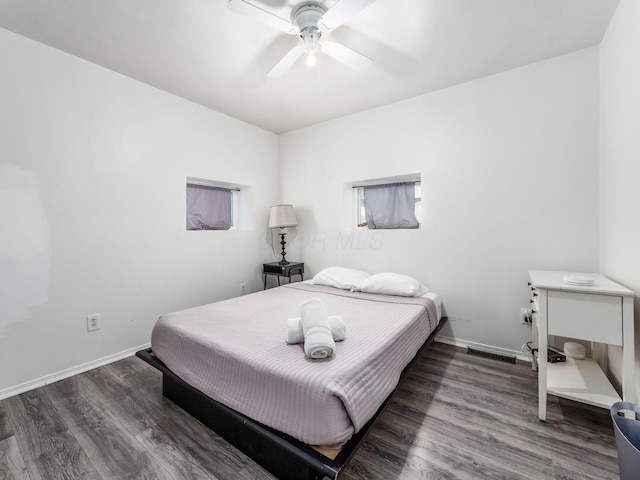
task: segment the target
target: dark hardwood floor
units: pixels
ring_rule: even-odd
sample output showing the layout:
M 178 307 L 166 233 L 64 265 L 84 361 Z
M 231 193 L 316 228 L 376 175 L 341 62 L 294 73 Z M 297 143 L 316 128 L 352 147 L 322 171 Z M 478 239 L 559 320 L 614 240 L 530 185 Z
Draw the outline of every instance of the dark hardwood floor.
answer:
M 528 364 L 513 365 L 469 355 L 451 346 L 435 343 L 425 354 L 352 461 L 341 474 L 341 480 L 366 479 L 618 479 L 618 469 L 613 429 L 608 411 L 550 397 L 547 423 L 538 422 L 536 378 Z M 0 479 L 252 479 L 274 479 L 270 474 L 161 396 L 161 374 L 136 357 L 132 357 L 0 402 Z

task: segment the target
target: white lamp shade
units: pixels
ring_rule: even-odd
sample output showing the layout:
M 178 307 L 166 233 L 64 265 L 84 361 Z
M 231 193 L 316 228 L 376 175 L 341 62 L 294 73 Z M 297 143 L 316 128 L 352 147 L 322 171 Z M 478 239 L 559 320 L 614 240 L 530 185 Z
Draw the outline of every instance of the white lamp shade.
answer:
M 268 228 L 280 228 L 284 227 L 297 226 L 297 220 L 292 205 L 288 204 L 282 205 L 271 206 L 268 221 Z

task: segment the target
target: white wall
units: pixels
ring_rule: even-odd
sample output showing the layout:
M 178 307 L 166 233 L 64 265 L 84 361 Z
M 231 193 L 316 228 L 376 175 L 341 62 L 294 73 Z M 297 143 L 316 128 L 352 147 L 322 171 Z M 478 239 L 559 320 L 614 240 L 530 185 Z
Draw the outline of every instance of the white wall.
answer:
M 309 276 L 330 265 L 343 265 L 373 272 L 396 271 L 415 276 L 441 295 L 451 323 L 445 335 L 517 352 L 530 337 L 530 328 L 519 324 L 519 307 L 528 306 L 527 269 L 598 270 L 598 127 L 598 49 L 592 48 L 290 133 L 281 136 L 280 200 L 293 203 L 298 216 L 297 234 L 290 236 L 290 259 L 305 261 Z M 344 182 L 417 172 L 422 174 L 423 224 L 419 231 L 355 231 L 343 217 L 351 192 Z
M 247 282 L 250 291 L 261 289 L 260 264 L 274 258 L 265 244 L 265 228 L 269 205 L 277 201 L 278 138 L 274 135 L 9 32 L 0 29 L 0 277 L 0 397 L 37 384 L 73 368 L 134 349 L 149 342 L 151 328 L 159 314 L 240 294 L 239 282 Z M 222 232 L 186 232 L 185 227 L 185 176 L 208 178 L 252 186 L 244 194 L 242 230 Z M 97 312 L 102 315 L 102 330 L 87 333 L 85 316 Z
M 640 165 L 640 58 L 637 47 L 640 43 L 640 3 L 635 0 L 622 0 L 600 46 L 601 69 L 601 270 L 603 274 L 623 284 L 636 292 L 640 292 Z M 640 302 L 637 294 L 635 299 L 636 395 L 640 400 Z M 610 366 L 615 377 L 620 378 L 620 349 L 612 349 Z

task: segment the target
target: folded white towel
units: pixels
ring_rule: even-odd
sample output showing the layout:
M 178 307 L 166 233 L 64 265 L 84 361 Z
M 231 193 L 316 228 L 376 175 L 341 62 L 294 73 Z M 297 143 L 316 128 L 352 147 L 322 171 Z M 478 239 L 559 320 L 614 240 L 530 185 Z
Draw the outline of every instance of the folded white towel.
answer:
M 301 304 L 300 309 L 302 330 L 304 335 L 304 350 L 307 357 L 314 359 L 320 359 L 329 357 L 333 355 L 335 348 L 335 343 L 332 336 L 330 324 L 326 308 L 324 304 L 317 298 L 311 298 Z
M 304 342 L 304 334 L 302 330 L 301 317 L 287 318 L 287 333 L 286 342 L 289 344 L 296 344 Z M 329 319 L 332 336 L 335 342 L 344 340 L 346 336 L 346 326 L 342 317 L 337 315 L 332 315 L 328 317 Z

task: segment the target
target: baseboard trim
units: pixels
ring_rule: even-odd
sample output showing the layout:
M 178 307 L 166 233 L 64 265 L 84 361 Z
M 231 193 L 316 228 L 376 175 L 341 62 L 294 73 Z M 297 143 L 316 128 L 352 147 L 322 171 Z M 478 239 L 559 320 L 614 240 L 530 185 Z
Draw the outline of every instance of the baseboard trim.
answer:
M 529 356 L 525 355 L 521 352 L 483 344 L 475 342 L 455 339 L 456 338 L 439 335 L 434 341 L 458 347 L 465 348 L 465 349 L 469 347 L 473 349 L 483 350 L 484 351 L 501 355 L 515 356 L 519 360 L 529 363 L 532 361 Z
M 27 382 L 15 386 L 0 390 L 0 400 L 4 399 L 41 387 L 73 376 L 134 355 L 137 351 L 149 348 L 151 343 L 149 343 L 129 349 L 89 362 L 79 365 Z

